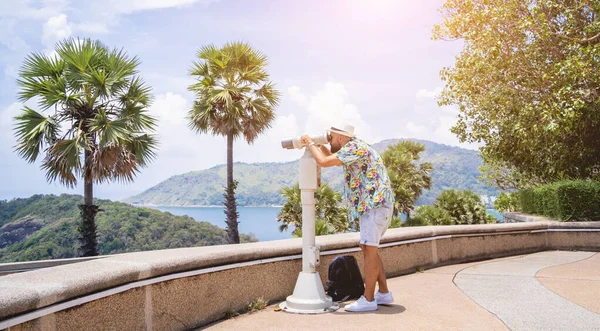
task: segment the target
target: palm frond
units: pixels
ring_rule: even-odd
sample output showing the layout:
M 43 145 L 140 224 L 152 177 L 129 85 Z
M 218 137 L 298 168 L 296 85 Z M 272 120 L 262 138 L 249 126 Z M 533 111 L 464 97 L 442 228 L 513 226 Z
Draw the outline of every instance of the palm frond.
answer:
M 209 67 L 207 63 L 207 61 L 194 61 L 192 67 L 189 72 L 193 76 L 206 77 L 210 75 Z
M 189 124 L 189 128 L 199 133 L 207 133 L 210 129 L 211 118 L 213 114 L 210 104 L 202 100 L 194 102 L 193 107 L 188 113 Z
M 145 166 L 156 157 L 156 150 L 159 145 L 159 143 L 155 135 L 143 134 L 144 135 L 135 136 L 131 138 L 127 144 L 128 148 L 135 157 L 137 162 L 141 167 Z
M 114 120 L 109 119 L 105 111 L 99 111 L 94 119 L 89 120 L 89 129 L 100 137 L 100 147 L 118 145 L 127 140 L 130 134 L 130 129 L 127 118 L 121 118 Z
M 127 123 L 130 129 L 136 132 L 155 131 L 157 127 L 157 119 L 153 116 L 149 115 L 145 109 L 137 109 L 130 114 L 123 112 L 121 118 L 127 121 Z
M 254 90 L 254 94 L 259 98 L 263 98 L 268 101 L 268 102 L 272 107 L 276 107 L 279 103 L 280 102 L 281 94 L 277 89 L 276 91 L 274 84 L 271 82 L 267 83 L 266 83 L 256 90 Z
M 14 130 L 17 140 L 17 144 L 15 148 L 18 154 L 29 162 L 34 162 L 37 158 L 40 152 L 44 148 L 44 144 L 48 145 L 53 143 L 57 136 L 58 132 L 58 124 L 55 118 L 51 117 L 46 117 L 30 108 L 25 106 L 22 115 L 15 117 L 16 123 Z
M 208 60 L 210 60 L 218 55 L 219 51 L 214 45 L 210 44 L 211 45 L 206 45 L 201 47 L 197 52 L 197 57 L 201 59 Z
M 49 57 L 42 53 L 36 52 L 26 56 L 24 62 L 19 71 L 19 76 L 25 78 L 35 78 L 56 79 L 61 76 L 64 66 L 64 62 L 59 58 Z
M 87 148 L 88 139 L 84 136 L 83 132 L 79 131 L 75 134 L 74 139 L 59 140 L 49 147 L 47 154 L 41 168 L 46 170 L 46 174 L 47 180 L 51 182 L 58 180 L 67 187 L 74 187 L 77 182 L 77 177 L 82 174 L 81 157 L 81 152 Z
M 134 177 L 139 171 L 140 166 L 135 156 L 126 146 L 119 145 L 117 146 L 110 146 L 106 148 L 100 148 L 95 150 L 90 161 L 86 166 L 91 178 L 97 183 L 102 183 L 112 179 L 124 183 L 133 181 Z
M 41 97 L 39 103 L 41 107 L 48 108 L 65 99 L 67 95 L 65 78 L 63 77 L 64 61 L 57 58 L 49 57 L 40 53 L 33 53 L 27 56 L 19 72 L 20 77 L 17 81 L 21 88 L 18 94 L 20 100 L 24 102 L 36 96 Z
M 151 103 L 152 99 L 151 92 L 152 91 L 150 87 L 146 85 L 142 79 L 138 77 L 134 77 L 128 82 L 128 87 L 124 93 L 120 95 L 120 103 L 126 107 L 131 107 L 140 105 L 144 107 L 148 107 Z
M 100 56 L 106 53 L 106 49 L 101 45 L 99 41 L 93 41 L 90 39 L 69 38 L 58 42 L 55 48 L 55 50 L 60 57 L 65 62 L 69 69 L 81 72 L 85 72 L 93 62 L 97 61 Z

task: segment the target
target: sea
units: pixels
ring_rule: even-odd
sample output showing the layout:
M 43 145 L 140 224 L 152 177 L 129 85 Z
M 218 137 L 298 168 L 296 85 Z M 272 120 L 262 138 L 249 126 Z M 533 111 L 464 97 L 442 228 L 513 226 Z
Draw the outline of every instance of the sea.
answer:
M 238 207 L 239 217 L 239 222 L 238 229 L 241 233 L 252 234 L 260 241 L 268 241 L 292 238 L 293 227 L 281 232 L 279 230 L 280 223 L 276 220 L 281 208 L 279 207 Z M 191 217 L 198 221 L 205 221 L 222 228 L 226 228 L 225 219 L 224 208 L 220 207 L 164 207 L 160 206 L 155 208 L 161 211 L 170 213 L 174 215 L 186 215 Z M 502 222 L 502 214 L 493 209 L 488 209 L 488 213 L 492 214 Z
M 279 207 L 237 207 L 239 215 L 238 222 L 238 229 L 240 233 L 253 234 L 260 241 L 267 241 L 292 238 L 292 234 L 293 228 L 289 228 L 286 231 L 280 232 L 279 227 L 281 223 L 277 221 L 277 216 L 282 208 Z M 186 215 L 191 217 L 198 221 L 205 221 L 222 228 L 226 228 L 224 208 L 220 207 L 164 207 L 160 206 L 155 208 L 161 211 L 170 213 L 174 215 Z

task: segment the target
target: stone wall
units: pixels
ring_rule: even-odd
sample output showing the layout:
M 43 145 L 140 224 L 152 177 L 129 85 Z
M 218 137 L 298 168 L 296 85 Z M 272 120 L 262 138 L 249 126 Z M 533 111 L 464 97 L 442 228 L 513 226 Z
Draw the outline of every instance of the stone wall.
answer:
M 185 330 L 201 326 L 222 318 L 229 312 L 244 309 L 250 301 L 260 298 L 273 302 L 284 300 L 293 290 L 297 276 L 301 269 L 301 239 L 290 239 L 258 243 L 150 251 L 112 255 L 99 259 L 8 275 L 0 277 L 0 329 L 21 330 Z M 503 224 L 423 227 L 389 229 L 382 241 L 381 254 L 389 277 L 415 272 L 418 267 L 429 268 L 445 265 L 555 249 L 600 251 L 600 222 L 576 223 L 554 222 L 539 219 L 535 222 Z M 352 254 L 357 258 L 362 270 L 362 254 L 358 248 L 358 233 L 317 237 L 317 244 L 321 246 L 321 264 L 317 270 L 325 282 L 329 262 L 337 255 Z

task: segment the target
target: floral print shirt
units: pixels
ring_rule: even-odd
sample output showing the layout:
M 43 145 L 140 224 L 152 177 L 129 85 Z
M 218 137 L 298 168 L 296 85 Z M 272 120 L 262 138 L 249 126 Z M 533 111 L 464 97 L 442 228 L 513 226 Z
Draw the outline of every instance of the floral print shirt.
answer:
M 394 202 L 394 197 L 389 177 L 381 156 L 369 145 L 360 139 L 354 138 L 340 149 L 335 156 L 344 164 L 345 180 L 345 194 L 347 205 L 349 222 L 356 220 L 365 213 L 373 209 L 380 207 L 386 207 L 393 208 Z

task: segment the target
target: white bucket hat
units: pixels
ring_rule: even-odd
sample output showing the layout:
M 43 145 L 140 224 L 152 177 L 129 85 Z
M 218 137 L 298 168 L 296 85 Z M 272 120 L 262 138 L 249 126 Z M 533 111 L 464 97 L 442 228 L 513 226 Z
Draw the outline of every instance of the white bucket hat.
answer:
M 348 137 L 353 138 L 355 137 L 354 130 L 354 126 L 350 125 L 344 125 L 341 129 L 337 127 L 331 127 L 330 132 L 331 132 Z

